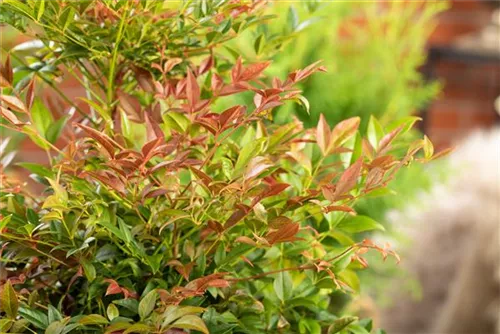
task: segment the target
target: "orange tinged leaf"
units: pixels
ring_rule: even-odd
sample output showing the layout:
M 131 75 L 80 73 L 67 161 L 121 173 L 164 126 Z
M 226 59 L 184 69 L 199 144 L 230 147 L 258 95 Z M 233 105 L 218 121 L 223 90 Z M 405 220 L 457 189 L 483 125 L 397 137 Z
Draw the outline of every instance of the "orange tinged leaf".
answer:
M 317 143 L 323 155 L 324 156 L 328 155 L 328 149 L 330 141 L 330 135 L 331 137 L 330 129 L 323 114 L 321 114 L 320 117 L 318 125 L 316 131 L 316 137 Z
M 360 117 L 353 117 L 340 122 L 334 128 L 331 135 L 331 140 L 330 144 L 331 146 L 329 149 L 340 146 L 346 142 L 349 138 L 356 134 L 360 123 Z
M 144 117 L 141 111 L 141 106 L 137 98 L 133 96 L 122 91 L 118 90 L 117 95 L 120 106 L 131 121 L 137 122 L 141 123 L 144 122 Z
M 362 158 L 360 158 L 343 173 L 336 185 L 335 197 L 337 198 L 341 195 L 346 193 L 355 187 L 357 180 L 361 174 L 362 167 L 363 165 Z
M 26 107 L 22 101 L 18 98 L 14 96 L 6 95 L 0 95 L 0 101 L 2 101 L 4 105 L 14 111 L 25 113 L 27 113 L 27 111 Z
M 235 243 L 236 242 L 247 244 L 254 246 L 256 245 L 256 242 L 250 238 L 245 236 L 240 236 L 235 239 Z
M 248 81 L 256 78 L 269 66 L 271 62 L 269 61 L 268 61 L 260 63 L 252 64 L 245 68 L 239 77 L 240 82 L 241 81 Z
M 200 89 L 195 77 L 191 71 L 189 70 L 187 74 L 186 91 L 186 96 L 188 101 L 191 108 L 192 110 L 198 104 L 200 96 Z
M 33 104 L 34 98 L 34 93 L 35 81 L 36 80 L 32 79 L 29 84 L 27 90 L 26 97 L 25 101 L 26 101 L 27 110 L 30 110 Z
M 110 138 L 104 134 L 94 129 L 82 124 L 76 123 L 73 124 L 85 131 L 87 134 L 89 136 L 95 140 L 103 146 L 110 155 L 112 157 L 114 157 L 115 153 L 115 148 L 119 148 L 122 149 L 121 147 Z
M 19 120 L 16 115 L 9 110 L 1 106 L 0 107 L 0 114 L 8 121 L 14 125 L 21 125 L 25 124 L 25 123 Z
M 295 223 L 290 223 L 282 226 L 276 231 L 268 233 L 266 237 L 267 240 L 271 245 L 276 243 L 296 240 L 295 236 L 298 232 L 300 228 L 299 224 Z
M 390 144 L 395 138 L 403 129 L 403 127 L 402 126 L 395 129 L 389 133 L 384 136 L 380 141 L 378 146 L 379 146 L 377 151 L 380 152 L 386 148 L 389 147 Z

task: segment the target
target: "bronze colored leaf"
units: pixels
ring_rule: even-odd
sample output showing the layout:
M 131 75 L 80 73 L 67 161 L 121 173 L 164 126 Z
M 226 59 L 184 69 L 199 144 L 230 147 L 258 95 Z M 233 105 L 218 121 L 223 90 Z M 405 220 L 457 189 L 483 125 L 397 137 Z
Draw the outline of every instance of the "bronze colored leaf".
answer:
M 298 232 L 300 227 L 299 224 L 295 223 L 289 223 L 280 227 L 277 231 L 271 232 L 266 235 L 266 239 L 271 245 L 282 242 L 298 240 L 294 237 Z
M 26 96 L 25 100 L 26 102 L 26 106 L 28 111 L 32 109 L 31 108 L 33 104 L 34 98 L 35 81 L 34 77 L 30 82 L 27 88 Z
M 188 101 L 191 108 L 192 110 L 198 104 L 200 97 L 200 88 L 196 80 L 196 78 L 190 70 L 189 70 L 187 74 L 186 92 L 186 96 Z
M 224 227 L 226 230 L 230 228 L 236 224 L 244 218 L 250 211 L 250 207 L 247 206 L 242 204 L 243 205 L 239 205 L 238 209 L 230 216 L 226 222 L 225 221 Z
M 363 165 L 362 158 L 360 158 L 352 165 L 347 169 L 343 173 L 336 185 L 335 196 L 337 199 L 341 195 L 343 195 L 352 189 L 356 184 L 358 179 L 361 174 L 362 167 Z
M 6 95 L 0 95 L 0 101 L 2 101 L 6 107 L 10 108 L 11 110 L 23 113 L 27 113 L 27 111 L 26 107 L 22 101 L 18 98 L 16 96 Z
M 212 68 L 213 66 L 214 60 L 213 62 L 213 57 L 214 56 L 210 55 L 201 62 L 198 71 L 198 75 L 204 74 L 206 72 Z
M 272 63 L 268 61 L 260 63 L 252 64 L 248 66 L 244 69 L 239 77 L 239 81 L 247 81 L 255 79 Z
M 321 151 L 323 156 L 329 155 L 328 154 L 328 150 L 331 136 L 330 129 L 323 114 L 321 114 L 320 117 L 318 125 L 316 131 L 316 137 L 317 143 Z
M 122 149 L 121 147 L 110 138 L 106 135 L 94 129 L 82 124 L 78 123 L 73 123 L 73 125 L 77 126 L 83 130 L 92 138 L 102 145 L 110 155 L 112 157 L 116 156 L 115 155 L 115 149 L 117 148 Z
M 343 144 L 351 137 L 355 134 L 359 126 L 360 122 L 360 117 L 353 117 L 340 122 L 334 128 L 332 132 L 331 137 L 330 149 L 335 148 Z
M 144 116 L 142 112 L 141 106 L 137 98 L 118 89 L 117 94 L 119 103 L 119 107 L 121 107 L 130 120 L 135 122 L 142 123 L 144 122 Z
M 14 125 L 24 125 L 25 123 L 19 120 L 15 114 L 9 110 L 1 106 L 0 107 L 0 114 L 8 121 Z

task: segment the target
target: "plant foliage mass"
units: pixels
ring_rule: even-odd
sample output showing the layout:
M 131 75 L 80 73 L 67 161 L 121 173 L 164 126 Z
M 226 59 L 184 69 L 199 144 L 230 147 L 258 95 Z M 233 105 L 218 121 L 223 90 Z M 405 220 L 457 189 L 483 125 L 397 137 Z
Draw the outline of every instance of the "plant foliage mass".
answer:
M 367 266 L 362 253 L 372 249 L 386 256 L 396 254 L 367 240 L 355 244 L 352 235 L 383 227 L 375 221 L 357 214 L 352 207 L 358 198 L 384 195 L 386 185 L 398 171 L 416 158 L 425 161 L 434 158 L 431 142 L 422 138 L 403 148 L 397 141 L 416 121 L 412 118 L 394 122 L 385 128 L 372 118 L 370 135 L 364 139 L 358 130 L 360 119 L 356 117 L 339 122 L 332 129 L 322 116 L 316 129 L 304 129 L 299 121 L 277 126 L 270 121 L 271 110 L 281 105 L 305 100 L 296 84 L 325 69 L 318 62 L 280 78 L 269 78 L 264 73 L 270 62 L 243 60 L 234 49 L 225 48 L 225 42 L 269 18 L 262 13 L 264 2 L 230 1 L 187 2 L 174 6 L 157 1 L 31 1 L 4 0 L 1 9 L 8 24 L 38 37 L 27 57 L 18 48 L 10 53 L 18 65 L 15 76 L 10 58 L 1 67 L 3 127 L 27 135 L 51 156 L 50 166 L 21 163 L 46 190 L 39 196 L 33 195 L 23 182 L 17 182 L 2 172 L 0 235 L 1 331 L 45 333 L 268 333 L 272 332 L 329 333 L 367 333 L 372 323 L 336 313 L 331 291 L 356 292 L 359 283 L 355 272 Z M 60 76 L 73 74 L 87 91 L 86 110 L 66 96 L 70 111 L 79 108 L 79 113 L 64 113 L 57 118 L 38 98 L 41 87 L 56 89 Z M 253 102 L 220 109 L 218 102 L 237 93 L 253 95 Z M 267 54 L 279 51 L 288 36 L 275 36 Z

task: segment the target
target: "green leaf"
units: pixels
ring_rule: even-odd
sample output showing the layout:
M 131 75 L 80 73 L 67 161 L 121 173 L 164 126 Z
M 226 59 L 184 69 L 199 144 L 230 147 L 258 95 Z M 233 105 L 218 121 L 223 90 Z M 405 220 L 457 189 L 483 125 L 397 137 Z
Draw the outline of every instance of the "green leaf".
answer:
M 163 115 L 163 119 L 165 123 L 169 128 L 174 130 L 180 133 L 184 133 L 187 129 L 190 123 L 189 119 L 184 115 L 180 113 L 174 112 L 169 112 Z
M 53 123 L 48 127 L 45 134 L 45 138 L 51 143 L 53 144 L 56 142 L 60 135 L 67 122 L 68 118 L 66 117 L 62 117 Z
M 123 332 L 124 334 L 131 333 L 151 333 L 156 329 L 152 326 L 151 326 L 144 324 L 136 323 L 138 324 L 134 324 L 129 327 Z
M 414 125 L 417 121 L 421 121 L 423 119 L 422 118 L 415 116 L 406 116 L 408 117 L 403 117 L 394 121 L 388 124 L 385 131 L 390 132 L 400 127 L 402 127 L 401 135 L 409 131 Z
M 295 8 L 296 7 L 290 6 L 288 12 L 287 19 L 287 23 L 289 30 L 293 32 L 297 28 L 299 21 L 298 13 L 297 12 Z
M 30 323 L 36 327 L 40 329 L 46 329 L 48 326 L 48 319 L 47 315 L 40 311 L 22 307 L 20 308 L 19 309 L 19 315 Z
M 72 21 L 73 21 L 75 14 L 73 7 L 69 6 L 65 8 L 59 18 L 58 23 L 62 30 L 64 32 Z
M 78 323 L 84 325 L 104 325 L 109 323 L 107 319 L 102 316 L 98 314 L 92 314 L 84 316 L 78 320 Z
M 14 320 L 12 319 L 0 319 L 0 333 L 8 333 L 10 328 L 11 328 L 14 322 Z
M 15 164 L 19 166 L 20 166 L 37 175 L 44 178 L 48 177 L 49 178 L 54 178 L 54 173 L 49 169 L 40 164 L 24 162 L 22 162 Z
M 357 233 L 376 229 L 384 231 L 385 229 L 383 226 L 371 218 L 367 216 L 358 215 L 356 216 L 348 216 L 337 225 L 337 228 L 349 233 Z
M 186 315 L 176 321 L 172 326 L 174 328 L 196 330 L 206 334 L 210 334 L 205 324 L 202 319 L 197 316 L 193 315 Z
M 359 320 L 358 319 L 357 317 L 349 316 L 339 319 L 335 320 L 333 324 L 329 327 L 328 332 L 328 334 L 334 334 L 339 332 L 355 321 Z
M 311 319 L 301 319 L 299 322 L 299 332 L 302 334 L 302 333 L 313 334 L 321 334 L 321 327 L 318 322 L 317 320 Z
M 256 39 L 254 43 L 254 50 L 257 55 L 259 55 L 262 51 L 265 44 L 265 38 L 264 34 L 260 34 Z
M 113 303 L 126 309 L 136 314 L 138 313 L 138 306 L 139 302 L 138 301 L 134 299 L 129 298 L 127 299 L 114 300 Z
M 7 4 L 12 7 L 18 12 L 23 14 L 33 19 L 33 13 L 32 9 L 25 4 L 19 0 L 4 0 L 3 3 L 3 4 Z
M 104 228 L 108 230 L 121 240 L 124 241 L 126 241 L 125 237 L 121 230 L 119 229 L 115 226 L 108 222 L 104 221 L 98 221 L 97 224 L 98 224 L 104 227 Z
M 349 325 L 349 331 L 353 334 L 370 334 L 370 332 L 363 327 L 356 324 L 353 324 Z
M 426 159 L 430 159 L 433 156 L 434 152 L 434 147 L 432 143 L 427 136 L 424 136 L 423 142 L 424 156 Z
M 85 275 L 89 281 L 90 282 L 92 282 L 96 277 L 96 270 L 92 263 L 87 260 L 83 259 L 81 259 L 80 262 L 83 268 Z
M 109 320 L 111 321 L 115 318 L 119 316 L 119 311 L 115 304 L 112 304 L 110 303 L 107 308 L 107 312 L 106 313 L 108 317 Z
M 297 98 L 297 102 L 303 106 L 307 114 L 310 115 L 310 104 L 307 98 L 306 98 L 302 95 L 298 95 Z
M 52 323 L 56 321 L 62 320 L 62 316 L 61 314 L 54 306 L 50 305 L 48 307 L 48 319 L 49 323 Z
M 35 15 L 38 22 L 42 17 L 45 10 L 45 0 L 38 0 L 34 2 L 35 4 L 35 8 L 34 6 L 35 11 Z
M 56 322 L 51 322 L 50 324 L 45 331 L 45 334 L 62 334 L 66 326 L 64 322 L 60 321 L 54 321 Z
M 253 157 L 257 156 L 261 152 L 263 145 L 267 139 L 265 138 L 260 138 L 250 142 L 244 146 L 241 150 L 234 168 L 233 177 L 237 177 L 247 165 Z
M 384 132 L 382 127 L 378 120 L 372 115 L 371 114 L 368 126 L 367 134 L 368 140 L 375 150 L 378 148 L 378 144 L 380 140 L 384 135 Z
M 39 100 L 35 100 L 30 112 L 32 121 L 36 128 L 42 136 L 46 137 L 46 132 L 50 125 L 54 122 L 53 117 L 51 113 Z
M 163 315 L 163 322 L 161 328 L 164 329 L 166 328 L 176 320 L 187 315 L 192 315 L 202 313 L 205 309 L 200 307 L 190 306 L 177 306 L 169 305 L 166 309 Z
M 281 272 L 277 274 L 277 276 L 274 281 L 273 286 L 275 292 L 278 298 L 283 302 L 287 301 L 290 298 L 293 286 L 293 282 L 289 273 L 285 271 L 286 272 Z
M 36 145 L 45 150 L 46 150 L 50 149 L 50 145 L 45 141 L 44 136 L 44 135 L 39 133 L 37 129 L 32 125 L 26 125 L 22 127 L 22 132 L 26 134 Z
M 109 114 L 103 107 L 99 105 L 95 102 L 91 100 L 84 98 L 78 98 L 85 102 L 99 114 L 103 119 L 107 121 L 111 121 L 111 118 Z M 126 119 L 125 113 L 122 111 L 121 110 L 122 116 L 123 117 L 125 117 Z
M 11 215 L 13 214 L 6 216 L 1 219 L 0 222 L 0 230 L 2 230 L 11 220 L 13 215 Z
M 141 319 L 143 320 L 150 315 L 153 310 L 154 310 L 158 296 L 157 291 L 155 290 L 151 290 L 147 295 L 143 297 L 139 304 L 138 312 Z
M 3 310 L 9 318 L 14 319 L 17 315 L 19 307 L 19 303 L 17 295 L 11 283 L 8 279 L 4 286 L 2 292 L 1 298 L 2 304 L 2 308 Z

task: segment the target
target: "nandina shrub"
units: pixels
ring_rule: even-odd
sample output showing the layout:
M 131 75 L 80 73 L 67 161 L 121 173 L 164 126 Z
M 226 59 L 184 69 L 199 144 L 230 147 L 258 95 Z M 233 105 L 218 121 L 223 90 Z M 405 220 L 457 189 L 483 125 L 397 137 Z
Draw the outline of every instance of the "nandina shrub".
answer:
M 371 138 L 363 139 L 358 131 L 360 118 L 351 118 L 337 124 L 332 130 L 322 117 L 316 129 L 305 130 L 298 120 L 278 127 L 268 118 L 273 108 L 293 100 L 307 104 L 295 84 L 324 69 L 318 63 L 293 72 L 284 78 L 268 78 L 263 74 L 269 62 L 228 58 L 221 50 L 227 40 L 237 37 L 238 32 L 268 18 L 262 16 L 261 2 L 231 1 L 185 3 L 178 8 L 165 9 L 161 2 L 135 1 L 5 1 L 2 7 L 8 22 L 22 29 L 35 28 L 43 46 L 27 58 L 12 53 L 28 75 L 15 77 L 9 57 L 1 67 L 1 112 L 4 128 L 25 134 L 50 155 L 50 166 L 21 163 L 47 189 L 39 196 L 2 172 L 0 237 L 1 325 L 2 332 L 67 333 L 267 333 L 271 332 L 330 333 L 370 333 L 372 322 L 337 313 L 332 291 L 353 292 L 360 287 L 355 272 L 367 266 L 362 254 L 369 250 L 379 251 L 384 257 L 395 253 L 368 240 L 355 244 L 351 235 L 382 227 L 372 219 L 359 215 L 351 208 L 358 198 L 384 195 L 386 184 L 422 150 L 421 160 L 433 159 L 432 145 L 426 138 L 404 148 L 396 140 L 412 127 L 413 121 L 395 121 L 385 130 L 375 122 Z M 55 80 L 61 73 L 75 73 L 86 90 L 91 111 L 73 115 L 65 113 L 52 124 L 53 115 L 39 100 L 37 88 L 42 80 L 60 92 Z M 235 105 L 221 111 L 216 102 L 236 94 L 253 95 L 253 105 Z M 286 38 L 276 36 L 276 46 Z

